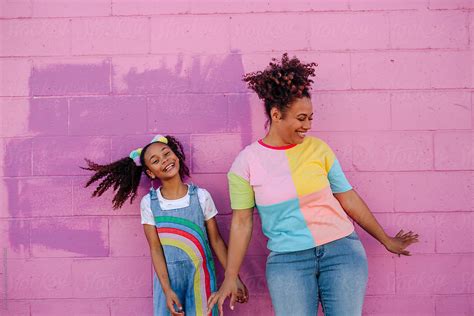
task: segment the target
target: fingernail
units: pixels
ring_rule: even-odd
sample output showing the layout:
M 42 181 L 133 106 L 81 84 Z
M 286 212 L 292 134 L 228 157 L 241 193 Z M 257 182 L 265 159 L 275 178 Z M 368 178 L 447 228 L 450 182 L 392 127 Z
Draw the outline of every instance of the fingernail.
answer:
M 232 309 L 230 310 L 234 310 L 234 306 L 229 307 Z

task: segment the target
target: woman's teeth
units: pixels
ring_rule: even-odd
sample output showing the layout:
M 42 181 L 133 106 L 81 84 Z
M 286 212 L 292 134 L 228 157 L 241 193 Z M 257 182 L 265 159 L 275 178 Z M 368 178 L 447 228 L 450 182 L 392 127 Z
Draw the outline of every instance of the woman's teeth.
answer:
M 298 135 L 303 138 L 304 136 L 305 138 L 306 133 L 301 132 L 297 132 Z

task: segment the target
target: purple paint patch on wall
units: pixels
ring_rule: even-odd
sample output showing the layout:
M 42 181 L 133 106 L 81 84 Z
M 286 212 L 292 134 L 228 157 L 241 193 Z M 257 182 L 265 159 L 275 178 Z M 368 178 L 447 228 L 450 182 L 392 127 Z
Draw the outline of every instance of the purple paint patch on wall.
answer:
M 108 220 L 103 218 L 71 218 L 53 218 L 37 220 L 31 223 L 31 252 L 34 257 L 55 257 L 59 256 L 64 257 L 76 257 L 80 256 L 97 257 L 101 257 L 108 256 L 109 252 L 108 233 Z
M 29 82 L 30 90 L 30 96 L 53 96 L 72 95 L 109 94 L 110 90 L 110 60 L 103 60 L 103 62 L 87 64 L 56 64 L 43 66 L 41 65 L 34 65 L 31 71 Z

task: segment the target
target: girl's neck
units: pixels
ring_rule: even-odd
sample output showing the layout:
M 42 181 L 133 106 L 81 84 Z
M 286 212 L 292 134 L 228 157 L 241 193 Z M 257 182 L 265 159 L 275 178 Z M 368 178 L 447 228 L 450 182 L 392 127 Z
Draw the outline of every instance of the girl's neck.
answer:
M 175 200 L 183 197 L 187 194 L 188 188 L 186 184 L 182 182 L 181 178 L 179 176 L 165 181 L 162 181 L 162 185 L 160 189 L 161 195 L 166 199 L 171 200 Z

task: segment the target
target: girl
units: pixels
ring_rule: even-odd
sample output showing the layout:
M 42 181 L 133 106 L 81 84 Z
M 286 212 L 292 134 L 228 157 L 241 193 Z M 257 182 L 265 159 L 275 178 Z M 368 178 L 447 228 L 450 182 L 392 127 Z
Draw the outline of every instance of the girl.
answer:
M 217 211 L 210 195 L 206 190 L 183 183 L 183 179 L 189 176 L 189 170 L 185 163 L 185 157 L 182 146 L 175 137 L 158 135 L 144 147 L 132 151 L 129 156 L 107 165 L 100 165 L 86 159 L 88 167 L 83 169 L 95 172 L 85 186 L 101 180 L 92 196 L 100 196 L 112 186 L 115 192 L 113 203 L 114 209 L 120 208 L 127 199 L 134 200 L 143 171 L 151 180 L 160 179 L 162 186 L 157 189 L 152 186 L 149 193 L 141 200 L 141 213 L 145 234 L 149 245 L 154 268 L 153 293 L 154 315 L 207 315 L 207 301 L 212 292 L 216 291 L 216 277 L 210 244 L 221 264 L 225 269 L 227 262 L 227 248 L 220 235 L 215 217 Z M 239 278 L 238 283 L 238 302 L 245 303 L 248 297 L 248 290 Z M 213 308 L 212 315 L 216 315 L 217 311 Z

